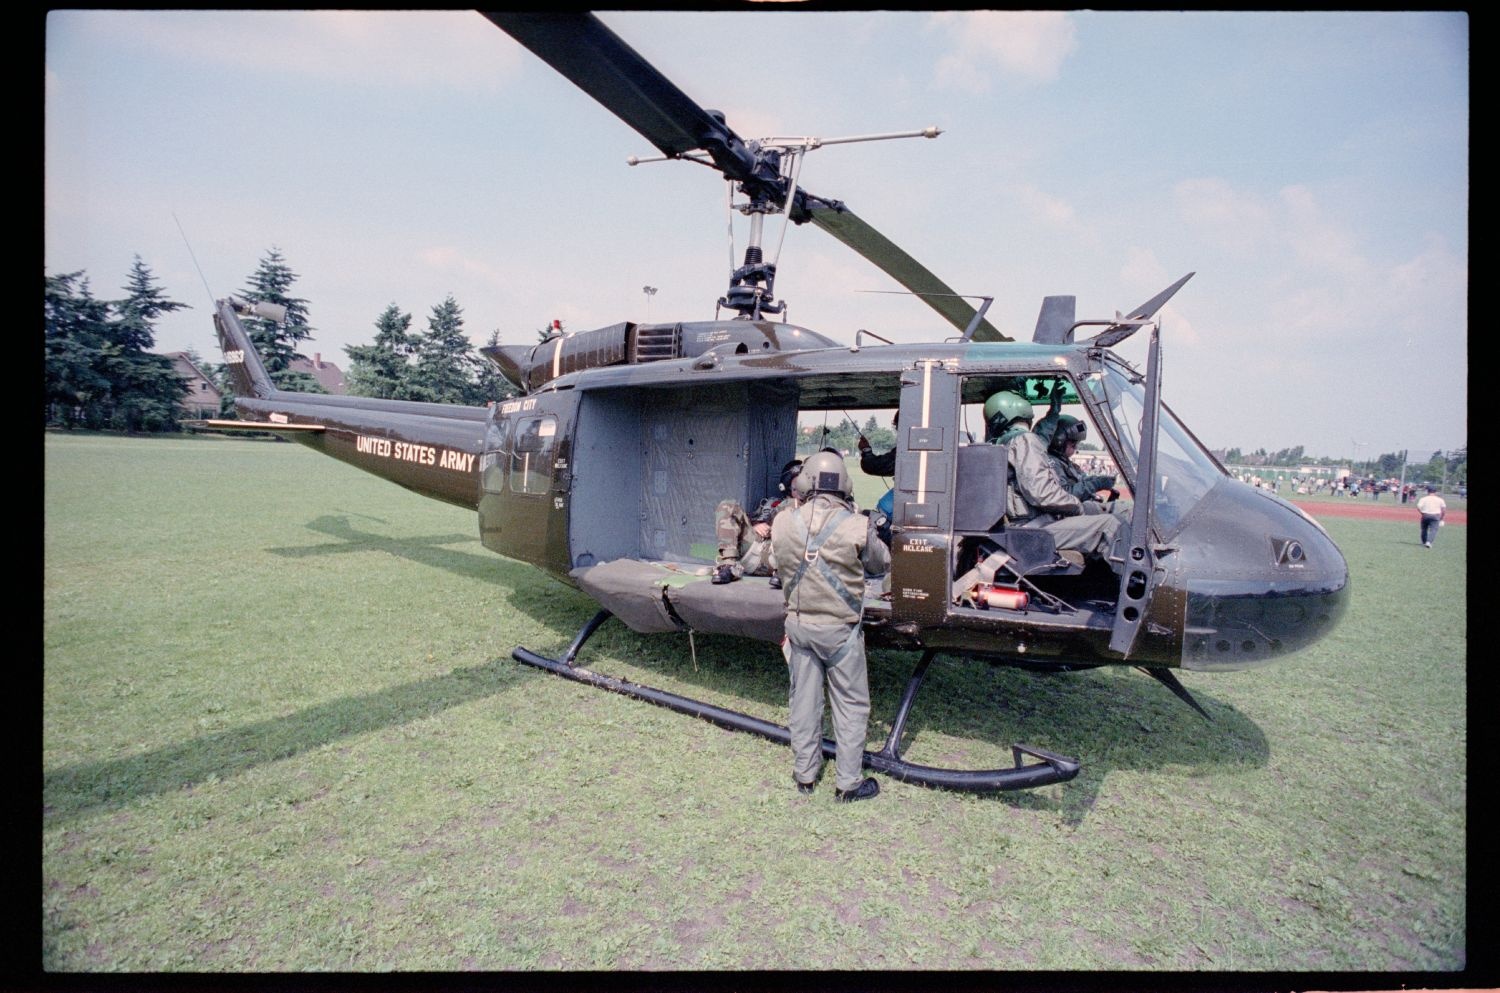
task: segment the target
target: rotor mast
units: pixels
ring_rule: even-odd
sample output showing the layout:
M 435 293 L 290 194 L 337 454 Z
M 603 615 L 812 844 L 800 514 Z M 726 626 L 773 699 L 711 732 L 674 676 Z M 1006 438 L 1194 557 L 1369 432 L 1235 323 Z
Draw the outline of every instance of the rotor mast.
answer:
M 743 262 L 736 268 L 731 247 L 731 286 L 719 303 L 750 319 L 786 309 L 773 295 L 776 258 L 766 261 L 762 241 L 765 214 L 784 213 L 789 223 L 802 224 L 810 221 L 887 273 L 906 289 L 921 296 L 943 318 L 962 332 L 975 320 L 975 310 L 926 267 L 872 227 L 840 201 L 812 194 L 798 187 L 797 170 L 802 154 L 823 145 L 904 137 L 937 137 L 940 129 L 828 139 L 779 137 L 747 142 L 729 128 L 722 114 L 701 107 L 592 14 L 525 11 L 484 11 L 483 15 L 638 132 L 666 159 L 689 160 L 716 170 L 735 187 L 746 195 L 752 235 Z M 1009 341 L 982 317 L 972 336 L 976 341 Z
M 916 137 L 935 138 L 943 131 L 934 125 L 920 130 L 830 138 L 808 137 L 774 137 L 744 142 L 709 142 L 705 148 L 674 155 L 627 158 L 628 165 L 682 159 L 708 164 L 698 152 L 704 152 L 747 201 L 729 207 L 749 217 L 749 234 L 742 264 L 731 271 L 729 288 L 717 304 L 749 319 L 759 319 L 762 314 L 782 314 L 787 304 L 774 298 L 774 283 L 779 253 L 766 262 L 763 245 L 765 216 L 783 213 L 788 223 L 803 223 L 812 218 L 805 203 L 810 196 L 797 186 L 802 158 L 808 152 L 829 145 Z M 736 173 L 719 165 L 730 157 L 746 166 Z M 840 202 L 811 197 L 815 201 L 837 210 L 843 208 Z M 711 109 L 705 113 L 722 124 L 723 113 Z

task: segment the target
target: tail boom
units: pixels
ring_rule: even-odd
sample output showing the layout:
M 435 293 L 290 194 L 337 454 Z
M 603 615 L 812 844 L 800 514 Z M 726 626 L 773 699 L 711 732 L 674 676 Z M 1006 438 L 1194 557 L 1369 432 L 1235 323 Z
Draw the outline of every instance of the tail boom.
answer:
M 469 509 L 478 510 L 481 464 L 491 409 L 486 407 L 290 392 L 275 387 L 230 301 L 216 304 L 215 324 L 229 369 L 239 421 L 213 422 L 213 426 L 275 433 L 426 496 Z

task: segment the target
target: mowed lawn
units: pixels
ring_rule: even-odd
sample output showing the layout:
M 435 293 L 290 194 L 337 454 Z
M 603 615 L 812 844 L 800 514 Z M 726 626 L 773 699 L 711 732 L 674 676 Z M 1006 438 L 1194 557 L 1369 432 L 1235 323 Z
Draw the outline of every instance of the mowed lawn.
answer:
M 794 792 L 785 748 L 514 664 L 514 645 L 559 653 L 596 608 L 580 593 L 480 547 L 474 514 L 424 499 L 291 443 L 218 439 L 46 435 L 41 960 L 48 971 L 637 970 L 788 969 L 1446 971 L 1466 968 L 1466 526 L 1446 527 L 1432 551 L 1418 545 L 1416 524 L 1327 519 L 1352 568 L 1353 603 L 1338 631 L 1311 649 L 1255 671 L 1181 676 L 1214 720 L 1206 722 L 1144 674 L 1120 667 L 1047 677 L 946 658 L 934 665 L 909 726 L 909 758 L 932 764 L 1004 766 L 1017 740 L 1079 756 L 1084 769 L 1073 782 L 1017 794 L 970 796 L 886 782 L 874 802 L 840 806 L 825 783 L 811 799 Z M 641 637 L 611 621 L 584 650 L 589 667 L 784 722 L 785 670 L 776 647 L 699 635 Z M 878 742 L 916 658 L 882 651 L 870 657 Z

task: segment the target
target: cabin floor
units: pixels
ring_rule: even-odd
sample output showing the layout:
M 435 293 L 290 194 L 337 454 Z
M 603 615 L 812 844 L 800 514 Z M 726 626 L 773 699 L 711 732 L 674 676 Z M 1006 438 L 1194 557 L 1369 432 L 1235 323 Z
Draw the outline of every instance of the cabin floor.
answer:
M 686 629 L 779 643 L 783 637 L 785 608 L 782 590 L 771 588 L 768 576 L 745 576 L 730 584 L 714 585 L 710 580 L 711 566 L 658 560 L 618 559 L 573 570 L 571 574 L 577 585 L 629 627 L 641 633 L 663 633 Z M 1110 625 L 1117 584 L 1112 572 L 1101 563 L 1091 563 L 1080 575 L 1037 577 L 1025 615 L 1028 622 L 1045 624 L 1052 620 L 1065 627 Z M 882 622 L 890 618 L 891 604 L 885 593 L 888 580 L 868 585 L 863 608 L 866 622 Z M 952 606 L 951 616 L 998 619 L 1006 609 Z M 1066 608 L 1052 609 L 1038 590 L 1066 603 Z

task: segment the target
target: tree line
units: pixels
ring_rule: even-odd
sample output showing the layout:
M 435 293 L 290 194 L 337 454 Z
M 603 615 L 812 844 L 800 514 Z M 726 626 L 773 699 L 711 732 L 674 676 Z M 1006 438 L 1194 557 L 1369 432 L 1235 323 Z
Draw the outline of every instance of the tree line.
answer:
M 489 360 L 477 354 L 464 331 L 462 310 L 451 293 L 443 302 L 432 307 L 425 331 L 412 331 L 413 316 L 391 302 L 376 320 L 374 342 L 344 348 L 352 363 L 345 379 L 350 393 L 366 397 L 462 404 L 480 406 L 515 394 L 515 389 Z M 492 331 L 488 345 L 499 345 L 499 330 Z
M 1370 459 L 1351 460 L 1337 457 L 1305 457 L 1303 445 L 1270 452 L 1263 448 L 1247 453 L 1238 448 L 1231 448 L 1224 452 L 1221 461 L 1228 465 L 1254 466 L 1274 470 L 1294 469 L 1303 466 L 1341 467 L 1347 465 L 1360 477 L 1401 478 L 1404 470 L 1406 482 L 1422 483 L 1467 482 L 1467 452 L 1465 447 L 1449 451 L 1436 450 L 1425 460 L 1415 459 L 1410 451 L 1387 452 Z
M 45 277 L 45 423 L 69 427 L 139 431 L 177 431 L 181 402 L 190 389 L 165 356 L 152 354 L 158 317 L 189 306 L 169 299 L 141 258 L 136 255 L 120 300 L 97 299 L 83 271 Z M 376 317 L 371 344 L 345 346 L 351 364 L 344 379 L 350 395 L 478 406 L 514 395 L 517 390 L 473 347 L 465 332 L 462 309 L 451 294 L 430 309 L 425 330 L 413 330 L 413 315 L 392 302 Z M 237 296 L 250 303 L 269 302 L 287 309 L 281 322 L 249 317 L 241 319 L 273 382 L 283 390 L 308 393 L 327 392 L 310 373 L 293 368 L 300 343 L 313 339 L 307 300 L 291 294 L 298 276 L 274 246 L 261 259 Z M 1406 452 L 1384 454 L 1357 467 L 1371 475 L 1398 477 L 1404 465 L 1408 481 L 1467 480 L 1467 457 L 1465 448 L 1450 452 L 1435 451 L 1426 462 L 1412 462 Z M 799 455 L 827 446 L 853 452 L 862 433 L 879 452 L 895 447 L 895 434 L 871 416 L 861 430 L 850 418 L 799 437 Z M 1278 467 L 1344 464 L 1344 459 L 1307 457 L 1301 445 L 1270 452 L 1229 448 L 1221 458 L 1225 463 Z M 190 348 L 189 358 L 212 379 L 222 394 L 221 416 L 233 416 L 232 390 L 225 366 L 203 360 Z M 537 330 L 539 341 L 563 332 L 559 322 Z M 499 330 L 493 330 L 487 344 L 499 345 Z
M 175 371 L 170 358 L 152 353 L 155 321 L 163 314 L 184 308 L 188 305 L 169 300 L 146 264 L 136 255 L 120 300 L 104 300 L 94 296 L 88 278 L 82 271 L 44 277 L 44 422 L 63 426 L 131 431 L 176 430 L 180 402 L 187 396 L 189 385 Z
M 141 432 L 177 431 L 189 386 L 166 356 L 152 354 L 158 317 L 190 306 L 168 298 L 147 265 L 136 255 L 120 300 L 94 297 L 88 276 L 82 271 L 44 277 L 44 422 L 49 425 Z M 376 318 L 374 342 L 344 348 L 351 362 L 345 378 L 348 391 L 358 396 L 480 405 L 515 394 L 514 388 L 474 348 L 465 334 L 462 309 L 451 294 L 431 310 L 425 331 L 412 329 L 413 316 L 392 303 Z M 287 309 L 282 322 L 249 316 L 241 320 L 276 387 L 305 394 L 327 392 L 311 374 L 292 365 L 307 358 L 298 348 L 313 337 L 307 300 L 292 294 L 298 276 L 275 246 L 263 256 L 237 296 L 249 303 L 269 302 Z M 222 392 L 221 416 L 233 416 L 232 388 L 225 365 L 203 360 L 193 348 L 186 354 Z M 489 345 L 499 344 L 498 329 L 490 334 Z

